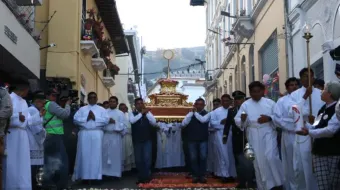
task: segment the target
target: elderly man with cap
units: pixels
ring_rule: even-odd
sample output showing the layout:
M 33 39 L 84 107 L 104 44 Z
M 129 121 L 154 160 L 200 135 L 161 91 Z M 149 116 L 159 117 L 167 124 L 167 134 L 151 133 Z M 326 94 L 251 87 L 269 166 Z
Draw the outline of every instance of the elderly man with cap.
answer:
M 237 173 L 239 184 L 236 188 L 252 188 L 256 186 L 254 180 L 255 176 L 253 164 L 251 161 L 246 159 L 243 153 L 243 150 L 247 141 L 244 132 L 242 131 L 236 126 L 234 118 L 236 115 L 238 110 L 242 104 L 246 99 L 246 94 L 241 91 L 235 91 L 231 94 L 234 100 L 234 107 L 229 108 L 227 119 L 224 129 L 223 134 L 223 143 L 226 143 L 229 135 L 230 128 L 231 128 L 232 134 L 233 153 L 234 153 L 236 163 Z
M 59 93 L 56 89 L 50 89 L 47 93 L 47 101 L 45 105 L 46 114 L 44 116 L 44 122 L 43 126 L 46 128 L 47 136 L 44 143 L 44 151 L 45 155 L 44 164 L 44 181 L 43 186 L 55 186 L 59 189 L 64 189 L 68 187 L 68 158 L 63 140 L 64 132 L 63 120 L 68 118 L 70 114 L 70 107 L 71 99 L 66 102 L 65 109 L 56 103 Z
M 319 190 L 334 189 L 340 189 L 340 171 L 339 167 L 340 157 L 340 151 L 339 147 L 340 141 L 340 123 L 337 119 L 335 113 L 335 108 L 337 100 L 340 98 L 340 83 L 336 82 L 330 82 L 326 84 L 326 85 L 324 90 L 321 95 L 321 99 L 326 103 L 319 111 L 316 120 L 313 125 L 307 122 L 305 127 L 300 132 L 296 132 L 300 135 L 308 135 L 314 139 L 312 146 L 313 162 L 313 167 L 317 181 L 318 186 Z

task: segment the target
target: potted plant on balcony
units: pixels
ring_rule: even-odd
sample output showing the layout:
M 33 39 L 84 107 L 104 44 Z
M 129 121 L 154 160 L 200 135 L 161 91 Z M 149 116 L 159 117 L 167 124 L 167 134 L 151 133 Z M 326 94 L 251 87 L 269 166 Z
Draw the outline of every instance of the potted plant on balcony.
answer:
M 119 73 L 120 69 L 116 64 L 113 64 L 113 66 L 111 70 L 114 75 L 117 75 Z
M 109 57 L 105 57 L 104 60 L 106 64 L 108 70 L 109 69 L 113 69 L 113 65 L 114 65 Z
M 110 39 L 105 39 L 103 40 L 99 42 L 98 41 L 98 46 L 100 49 L 100 50 L 102 57 L 110 57 L 110 53 L 111 54 L 113 53 L 112 49 L 113 47 L 112 43 Z

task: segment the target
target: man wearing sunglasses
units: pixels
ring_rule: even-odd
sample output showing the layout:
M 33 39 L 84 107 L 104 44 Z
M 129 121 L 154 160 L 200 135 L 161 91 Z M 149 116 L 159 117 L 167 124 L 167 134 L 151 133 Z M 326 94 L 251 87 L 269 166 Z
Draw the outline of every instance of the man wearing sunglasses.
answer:
M 44 121 L 43 126 L 46 130 L 47 136 L 44 143 L 44 152 L 45 156 L 44 163 L 44 179 L 43 186 L 46 187 L 56 186 L 58 190 L 59 189 L 64 189 L 68 187 L 68 158 L 63 140 L 64 133 L 64 129 L 63 120 L 68 118 L 70 114 L 70 107 L 71 99 L 66 102 L 65 109 L 56 103 L 59 93 L 56 89 L 51 89 L 46 92 L 47 97 L 47 101 L 44 107 L 47 113 L 44 116 Z M 56 171 L 56 165 L 58 166 Z

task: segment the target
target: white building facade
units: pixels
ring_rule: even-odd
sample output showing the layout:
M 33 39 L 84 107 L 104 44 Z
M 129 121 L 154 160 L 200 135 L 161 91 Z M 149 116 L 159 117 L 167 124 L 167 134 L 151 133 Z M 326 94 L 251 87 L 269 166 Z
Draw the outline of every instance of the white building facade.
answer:
M 140 47 L 140 43 L 139 39 L 137 35 L 138 34 L 136 30 L 125 30 L 124 32 L 125 34 L 130 53 L 127 55 L 116 57 L 116 63 L 120 69 L 119 74 L 115 76 L 115 85 L 113 90 L 118 99 L 120 103 L 124 103 L 128 106 L 129 110 L 131 110 L 135 98 L 139 96 L 138 86 L 138 82 L 141 71 L 141 67 L 140 60 L 141 62 Z
M 289 46 L 289 72 L 290 76 L 299 77 L 299 72 L 302 68 L 307 67 L 306 46 L 306 41 L 302 37 L 304 34 L 303 28 L 306 23 L 311 26 L 311 33 L 313 37 L 310 41 L 310 54 L 311 66 L 315 73 L 315 77 L 328 81 L 337 79 L 334 73 L 335 65 L 329 54 L 330 50 L 340 45 L 340 14 L 339 10 L 340 2 L 339 0 L 289 0 L 289 21 L 291 25 L 291 43 Z
M 10 83 L 11 80 L 21 79 L 26 80 L 37 80 L 40 76 L 40 66 L 39 33 L 35 29 L 34 14 L 35 16 L 35 6 L 41 5 L 41 0 L 2 0 L 0 3 L 0 59 L 0 81 Z

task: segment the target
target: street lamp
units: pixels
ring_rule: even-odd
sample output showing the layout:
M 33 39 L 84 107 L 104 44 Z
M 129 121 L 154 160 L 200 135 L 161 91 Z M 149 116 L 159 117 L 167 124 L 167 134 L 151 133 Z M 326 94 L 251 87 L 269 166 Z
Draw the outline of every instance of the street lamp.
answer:
M 54 43 L 52 43 L 48 45 L 40 48 L 38 49 L 41 50 L 46 49 L 51 47 L 55 47 L 57 45 Z
M 303 28 L 304 35 L 302 36 L 306 41 L 306 48 L 307 54 L 306 52 L 307 58 L 307 63 L 308 73 L 309 87 L 313 86 L 312 85 L 311 67 L 310 64 L 310 43 L 309 45 L 310 39 L 314 36 L 311 33 L 311 26 L 307 23 L 306 23 Z M 309 98 L 309 115 L 312 116 L 312 100 L 310 95 Z

